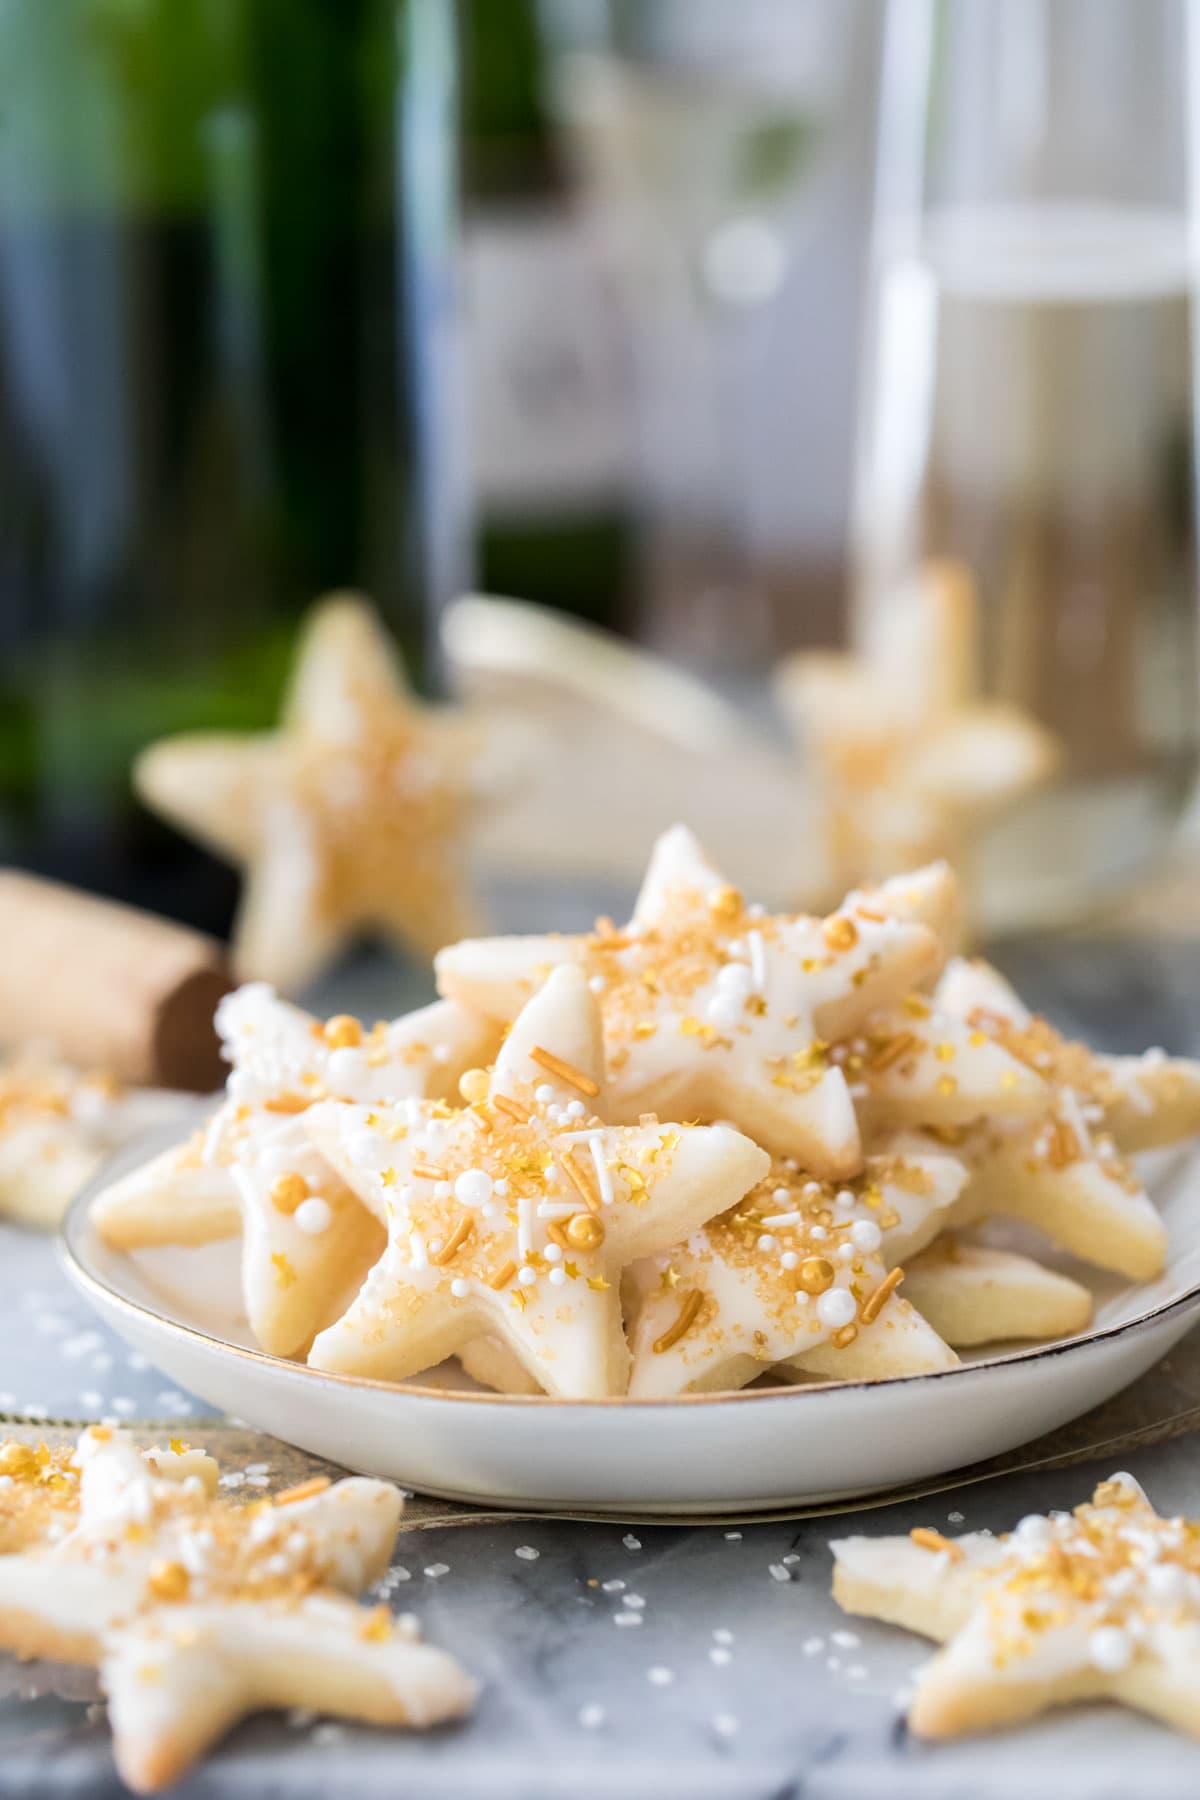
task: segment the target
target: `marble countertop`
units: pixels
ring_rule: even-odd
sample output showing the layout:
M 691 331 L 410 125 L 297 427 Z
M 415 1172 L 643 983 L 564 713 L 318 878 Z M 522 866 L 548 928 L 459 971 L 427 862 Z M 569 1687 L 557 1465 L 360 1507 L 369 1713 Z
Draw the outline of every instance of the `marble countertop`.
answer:
M 416 1613 L 429 1640 L 454 1652 L 484 1683 L 480 1709 L 466 1724 L 421 1737 L 277 1716 L 250 1721 L 176 1790 L 183 1800 L 304 1800 L 332 1794 L 383 1800 L 402 1794 L 472 1800 L 551 1800 L 567 1793 L 609 1800 L 675 1795 L 704 1800 L 968 1800 L 1053 1794 L 1057 1800 L 1183 1800 L 1200 1791 L 1200 1747 L 1116 1707 L 1077 1708 L 1018 1731 L 957 1745 L 921 1746 L 904 1730 L 904 1691 L 929 1649 L 894 1628 L 844 1618 L 831 1603 L 829 1537 L 856 1530 L 1009 1528 L 1024 1512 L 1076 1505 L 1111 1470 L 1107 1463 L 1008 1476 L 929 1499 L 839 1518 L 725 1528 L 490 1521 L 403 1533 L 395 1557 L 392 1604 Z M 68 1285 L 47 1240 L 0 1225 L 0 1411 L 26 1419 L 200 1422 L 207 1410 L 107 1332 Z M 0 1661 L 0 1800 L 120 1794 L 91 1673 Z M 1186 980 L 1177 945 L 1116 961 L 1056 948 L 1051 958 L 1032 950 L 1008 966 L 1039 993 L 1053 980 L 1058 1018 L 1122 1048 L 1160 1040 L 1173 1050 L 1194 1049 L 1200 1032 L 1200 952 L 1189 948 Z M 1162 1510 L 1200 1516 L 1200 1436 L 1179 1438 L 1122 1457 Z

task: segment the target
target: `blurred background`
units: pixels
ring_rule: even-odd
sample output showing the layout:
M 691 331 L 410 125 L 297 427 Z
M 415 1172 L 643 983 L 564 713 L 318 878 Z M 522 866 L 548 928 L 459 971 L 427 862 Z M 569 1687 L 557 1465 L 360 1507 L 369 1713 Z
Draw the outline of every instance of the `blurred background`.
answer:
M 968 858 L 996 930 L 1070 918 L 1167 863 L 1193 782 L 1197 739 L 1195 514 L 1196 9 L 1185 0 L 451 0 L 0 0 L 0 858 L 224 931 L 237 878 L 145 813 L 130 794 L 131 760 L 154 737 L 189 728 L 255 729 L 273 721 L 298 618 L 317 593 L 358 586 L 374 595 L 423 689 L 479 694 L 537 718 L 566 752 L 563 720 L 590 719 L 569 768 L 597 817 L 588 842 L 633 871 L 663 810 L 696 792 L 696 826 L 737 851 L 751 818 L 760 852 L 812 857 L 810 892 L 943 849 Z M 504 836 L 526 873 L 571 874 L 561 804 L 532 790 L 524 815 L 482 847 L 501 876 Z M 607 751 L 629 728 L 646 829 L 604 787 Z M 472 590 L 534 604 L 582 627 L 548 638 L 540 613 L 446 608 Z M 609 635 L 659 660 L 615 662 Z

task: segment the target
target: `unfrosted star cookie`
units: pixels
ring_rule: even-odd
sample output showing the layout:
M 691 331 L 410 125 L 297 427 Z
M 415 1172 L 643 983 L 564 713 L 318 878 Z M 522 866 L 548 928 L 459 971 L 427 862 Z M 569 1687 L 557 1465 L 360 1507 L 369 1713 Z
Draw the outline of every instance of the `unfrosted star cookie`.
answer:
M 168 1091 L 128 1089 L 102 1073 L 77 1071 L 44 1047 L 29 1046 L 0 1060 L 0 1215 L 46 1229 L 58 1224 L 70 1202 L 113 1152 L 177 1113 L 184 1098 Z
M 930 562 L 891 601 L 879 640 L 862 653 L 806 652 L 787 659 L 778 670 L 775 690 L 826 801 L 829 857 L 845 883 L 880 876 L 942 856 L 962 857 L 982 828 L 1000 812 L 1049 778 L 1059 757 L 1053 737 L 1017 706 L 982 698 L 978 662 L 978 600 L 969 573 L 958 563 Z
M 245 1714 L 273 1706 L 301 1705 L 380 1723 L 427 1725 L 458 1715 L 472 1704 L 474 1686 L 448 1656 L 420 1644 L 382 1608 L 359 1607 L 350 1598 L 384 1573 L 403 1504 L 397 1489 L 375 1480 L 314 1481 L 244 1507 L 215 1494 L 216 1468 L 211 1459 L 187 1450 L 140 1453 L 123 1434 L 92 1426 L 73 1452 L 45 1452 L 10 1441 L 0 1448 L 0 1644 L 18 1654 L 97 1665 L 109 1703 L 117 1767 L 128 1786 L 145 1793 L 167 1785 Z
M 305 627 L 281 723 L 275 731 L 251 735 L 208 732 L 167 739 L 144 752 L 134 773 L 139 794 L 155 812 L 245 870 L 247 879 L 233 945 L 237 970 L 294 990 L 310 980 L 360 931 L 379 931 L 425 956 L 469 927 L 471 916 L 462 865 L 464 832 L 482 787 L 484 741 L 480 729 L 463 712 L 421 705 L 409 690 L 394 647 L 370 607 L 355 595 L 335 595 L 318 604 Z
M 1080 1283 L 1021 1254 L 963 1240 L 948 1231 L 906 1264 L 905 1295 L 925 1320 L 949 1344 L 956 1350 L 1009 1340 L 1044 1340 L 1069 1336 L 1084 1329 L 1092 1317 L 1093 1295 Z
M 736 1207 L 712 1220 L 678 1247 L 634 1265 L 627 1280 L 626 1303 L 632 1359 L 629 1393 L 635 1398 L 741 1387 L 775 1364 L 796 1372 L 858 1379 L 922 1373 L 951 1366 L 957 1360 L 917 1311 L 895 1293 L 902 1276 L 888 1241 L 932 1236 L 967 1176 L 950 1156 L 936 1154 L 909 1158 L 882 1154 L 868 1159 L 864 1173 L 842 1185 L 821 1182 L 780 1160 Z
M 348 1305 L 384 1245 L 383 1226 L 319 1155 L 302 1123 L 306 1107 L 331 1097 L 342 1102 L 448 1096 L 465 1068 L 489 1057 L 500 1036 L 498 1028 L 454 1003 L 444 1001 L 370 1030 L 345 1014 L 321 1023 L 261 985 L 251 983 L 221 1003 L 216 1022 L 232 1067 L 226 1100 L 207 1128 L 118 1181 L 96 1198 L 91 1216 L 105 1241 L 124 1250 L 167 1244 L 196 1245 L 242 1232 L 242 1293 L 251 1330 L 262 1347 L 274 1354 L 295 1356 Z
M 650 1116 L 634 1127 L 603 1124 L 608 1100 L 598 1005 L 581 970 L 565 967 L 554 971 L 516 1019 L 490 1075 L 481 1070 L 464 1075 L 462 1110 L 415 1100 L 393 1107 L 318 1106 L 304 1120 L 321 1154 L 371 1207 L 387 1217 L 388 1246 L 346 1314 L 317 1338 L 308 1360 L 315 1368 L 398 1380 L 437 1364 L 481 1336 L 496 1335 L 548 1393 L 581 1399 L 624 1392 L 629 1362 L 617 1286 L 627 1264 L 679 1240 L 745 1193 L 769 1167 L 766 1153 L 732 1128 L 665 1124 Z
M 1200 1734 L 1200 1522 L 1158 1516 L 1133 1478 L 1120 1473 L 1098 1487 L 1091 1502 L 1070 1512 L 1028 1516 L 1008 1536 L 972 1533 L 952 1540 L 920 1527 L 905 1537 L 856 1537 L 834 1542 L 834 1596 L 847 1612 L 896 1624 L 946 1645 L 919 1676 L 908 1722 L 918 1736 L 942 1738 L 1019 1723 L 1056 1705 L 1101 1697 L 1118 1700 L 1193 1734 Z
M 553 936 L 466 941 L 444 949 L 435 960 L 440 991 L 496 1018 L 511 1018 L 557 965 L 580 968 L 601 1005 L 608 1070 L 607 1102 L 612 1117 L 631 1121 L 648 1109 L 669 1116 L 728 1118 L 775 1154 L 791 1155 L 818 1176 L 852 1175 L 861 1165 L 861 1146 L 854 1108 L 843 1076 L 827 1059 L 828 1042 L 849 1036 L 873 1012 L 936 973 L 943 959 L 937 935 L 925 925 L 871 909 L 816 918 L 769 915 L 748 904 L 714 869 L 688 829 L 677 826 L 658 840 L 630 925 L 619 929 L 602 920 L 590 936 Z

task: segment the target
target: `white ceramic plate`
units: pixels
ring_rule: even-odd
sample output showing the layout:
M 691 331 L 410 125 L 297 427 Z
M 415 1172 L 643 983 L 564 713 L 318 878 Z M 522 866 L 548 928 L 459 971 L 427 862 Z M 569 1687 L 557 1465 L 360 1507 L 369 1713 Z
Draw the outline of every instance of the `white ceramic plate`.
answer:
M 1169 1227 L 1169 1271 L 1156 1282 L 1121 1286 L 1074 1266 L 1096 1293 L 1095 1324 L 1075 1338 L 983 1356 L 950 1371 L 875 1383 L 828 1383 L 661 1400 L 567 1401 L 491 1394 L 476 1389 L 452 1366 L 401 1386 L 317 1372 L 255 1350 L 240 1312 L 236 1240 L 206 1247 L 121 1254 L 104 1246 L 89 1219 L 90 1189 L 74 1204 L 61 1243 L 67 1272 L 114 1330 L 181 1385 L 254 1426 L 343 1466 L 453 1500 L 531 1509 L 678 1514 L 775 1510 L 864 1494 L 919 1481 L 1014 1448 L 1082 1414 L 1135 1380 L 1178 1341 L 1200 1314 L 1200 1150 L 1167 1162 L 1151 1185 Z M 125 1153 L 104 1173 L 104 1182 L 148 1156 L 146 1143 Z

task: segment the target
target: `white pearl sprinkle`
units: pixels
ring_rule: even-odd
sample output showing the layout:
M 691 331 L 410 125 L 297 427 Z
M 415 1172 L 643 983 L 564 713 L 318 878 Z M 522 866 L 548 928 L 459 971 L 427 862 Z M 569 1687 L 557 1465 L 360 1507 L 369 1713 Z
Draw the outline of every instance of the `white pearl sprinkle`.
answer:
M 534 1099 L 543 1106 L 550 1104 L 555 1099 L 555 1089 L 548 1083 L 541 1083 L 535 1089 Z
M 1133 1645 L 1128 1632 L 1117 1626 L 1101 1626 L 1091 1633 L 1088 1640 L 1088 1655 L 1093 1666 L 1105 1673 L 1118 1673 L 1129 1667 L 1133 1654 Z
M 781 1205 L 785 1204 L 791 1199 L 789 1189 L 783 1186 L 778 1186 L 773 1190 L 772 1197 L 773 1204 Z
M 548 1243 L 543 1253 L 545 1260 L 552 1264 L 560 1262 L 563 1257 L 563 1252 L 560 1246 L 554 1243 Z
M 776 1247 L 777 1240 L 771 1233 L 764 1233 L 759 1236 L 757 1240 L 757 1248 L 761 1251 L 770 1251 Z
M 497 1198 L 506 1198 L 509 1193 L 509 1183 L 507 1179 L 502 1177 L 496 1180 L 493 1185 L 493 1192 Z
M 850 1240 L 856 1248 L 865 1252 L 872 1252 L 878 1249 L 882 1242 L 882 1233 L 878 1225 L 873 1220 L 860 1220 L 850 1227 Z
M 365 1054 L 359 1049 L 351 1047 L 341 1047 L 329 1052 L 326 1066 L 329 1085 L 340 1093 L 350 1091 L 362 1081 L 368 1072 L 368 1067 Z
M 499 1215 L 500 1209 L 493 1201 L 487 1201 L 480 1209 L 482 1217 L 489 1220 L 494 1219 Z
M 850 1323 L 856 1317 L 857 1307 L 853 1295 L 845 1288 L 833 1287 L 818 1297 L 816 1305 L 817 1314 L 822 1324 L 831 1329 L 837 1329 Z
M 586 1109 L 583 1101 L 577 1099 L 570 1101 L 565 1109 L 565 1117 L 572 1122 L 585 1117 Z
M 491 1199 L 493 1191 L 493 1180 L 483 1169 L 471 1168 L 459 1175 L 454 1184 L 455 1196 L 461 1204 L 468 1206 L 481 1206 Z
M 561 1286 L 566 1282 L 567 1278 L 565 1271 L 560 1267 L 551 1267 L 548 1278 L 550 1283 L 556 1287 Z
M 719 992 L 710 999 L 706 1007 L 707 1020 L 719 1028 L 731 1028 L 737 1024 L 743 1012 L 743 1003 L 731 995 Z
M 434 1200 L 443 1201 L 449 1198 L 453 1190 L 450 1182 L 444 1180 L 440 1180 L 435 1183 L 433 1191 Z
M 525 1266 L 520 1270 L 517 1278 L 520 1285 L 524 1287 L 529 1287 L 535 1284 L 537 1277 L 536 1271 L 533 1267 Z
M 306 1234 L 315 1236 L 321 1234 L 327 1230 L 333 1219 L 333 1211 L 328 1201 L 316 1194 L 306 1199 L 297 1207 L 293 1216 L 297 1227 Z
M 837 1248 L 837 1259 L 844 1263 L 848 1263 L 852 1261 L 857 1253 L 853 1244 L 849 1243 L 844 1243 Z
M 819 1225 L 813 1225 L 810 1229 L 809 1234 L 812 1240 L 820 1242 L 825 1241 L 828 1235 L 827 1229 Z
M 781 1257 L 781 1267 L 785 1270 L 794 1270 L 798 1265 L 800 1260 L 797 1253 L 789 1250 L 783 1253 Z
M 604 992 L 607 984 L 604 977 L 598 974 L 589 978 L 588 983 L 589 990 L 594 994 L 599 994 Z
M 451 1281 L 451 1292 L 454 1297 L 461 1299 L 467 1297 L 470 1291 L 469 1283 L 466 1279 L 459 1277 Z

